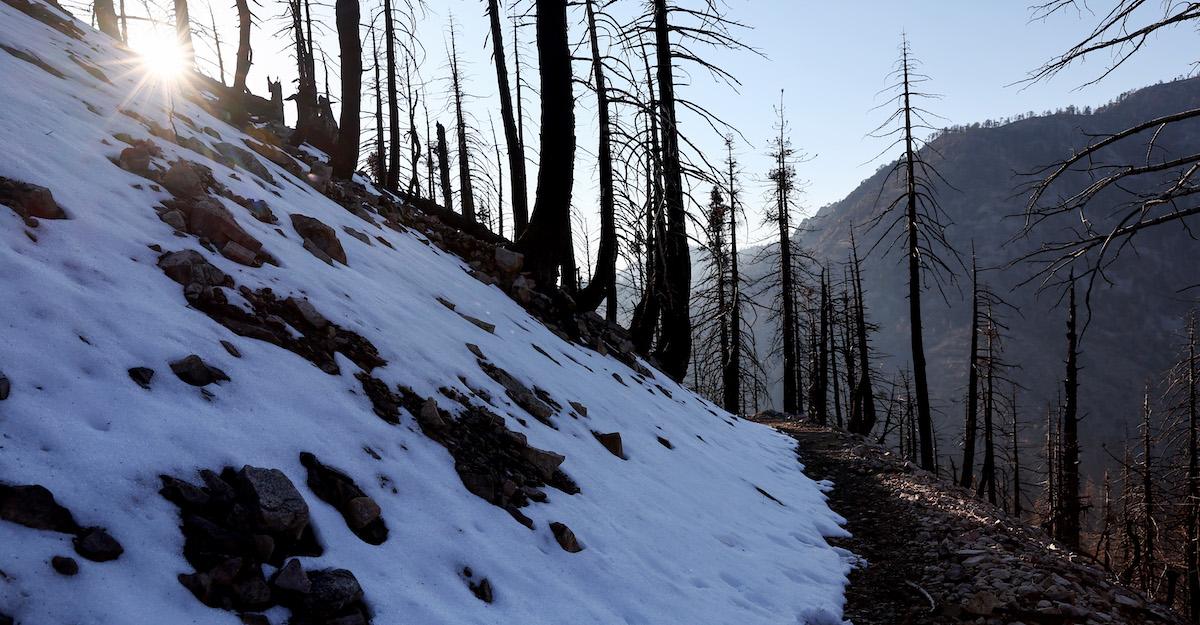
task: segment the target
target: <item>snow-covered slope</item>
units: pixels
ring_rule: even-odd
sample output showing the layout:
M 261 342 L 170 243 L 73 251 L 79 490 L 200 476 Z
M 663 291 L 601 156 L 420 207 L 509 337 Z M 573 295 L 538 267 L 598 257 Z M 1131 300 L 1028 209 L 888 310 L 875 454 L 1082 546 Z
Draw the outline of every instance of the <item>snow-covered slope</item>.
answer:
M 126 145 L 113 137 L 151 138 L 146 126 L 119 108 L 170 127 L 167 92 L 149 83 L 108 39 L 82 25 L 83 39 L 72 38 L 0 1 L 0 176 L 47 187 L 70 218 L 27 226 L 15 212 L 0 205 L 0 370 L 11 382 L 11 395 L 0 403 L 0 484 L 43 484 L 82 526 L 104 526 L 126 549 L 115 562 L 81 562 L 78 576 L 59 576 L 48 563 L 53 555 L 73 555 L 69 536 L 0 521 L 0 612 L 26 624 L 238 623 L 236 613 L 204 606 L 176 577 L 193 570 L 184 555 L 179 510 L 158 493 L 162 473 L 198 482 L 197 470 L 248 465 L 281 469 L 304 497 L 324 555 L 299 559 L 308 570 L 339 566 L 355 573 L 375 624 L 500 623 L 754 624 L 839 622 L 848 558 L 823 538 L 842 532 L 817 483 L 802 474 L 790 440 L 764 427 L 736 419 L 659 375 L 644 383 L 627 365 L 557 338 L 500 290 L 469 277 L 462 261 L 423 242 L 420 234 L 378 227 L 350 213 L 263 158 L 278 187 L 164 140 L 155 167 L 180 157 L 207 166 L 234 194 L 265 201 L 280 223 L 265 224 L 231 201 L 219 200 L 279 264 L 246 267 L 201 247 L 195 237 L 177 235 L 153 210 L 171 195 L 112 162 Z M 338 374 L 330 375 L 289 350 L 235 334 L 188 304 L 180 287 L 156 265 L 160 255 L 160 250 L 195 250 L 243 286 L 308 299 L 326 319 L 373 342 L 386 365 L 371 372 L 393 389 L 402 384 L 451 412 L 462 410 L 437 389 L 485 390 L 510 429 L 528 436 L 529 445 L 566 456 L 562 469 L 580 486 L 578 495 L 548 489 L 549 501 L 520 508 L 535 523 L 532 531 L 464 487 L 448 450 L 425 434 L 407 410 L 395 426 L 375 415 L 349 359 L 337 353 Z M 378 547 L 356 539 L 338 513 L 306 487 L 302 450 L 347 473 L 379 506 L 391 534 Z M 480 367 L 469 343 L 514 377 L 543 390 L 565 407 L 572 401 L 586 407 L 587 416 L 555 415 L 556 430 L 528 417 Z M 288 215 L 314 216 L 336 230 L 349 262 L 329 265 L 304 249 Z M 173 375 L 167 364 L 191 354 L 224 371 L 231 380 L 197 389 Z M 177 95 L 174 110 L 236 145 L 248 137 Z M 548 524 L 565 522 L 585 548 L 570 554 L 557 544 Z M 461 572 L 467 566 L 495 590 L 492 604 L 475 598 Z M 591 432 L 620 432 L 626 460 L 610 454 Z M 147 390 L 135 384 L 126 371 L 137 366 L 157 371 Z M 217 139 L 177 121 L 179 135 L 212 145 Z M 344 233 L 343 225 L 370 234 L 371 246 Z M 458 313 L 496 325 L 491 334 Z M 272 623 L 285 622 L 286 609 L 268 611 Z M 223 349 L 221 340 L 236 346 L 240 359 Z

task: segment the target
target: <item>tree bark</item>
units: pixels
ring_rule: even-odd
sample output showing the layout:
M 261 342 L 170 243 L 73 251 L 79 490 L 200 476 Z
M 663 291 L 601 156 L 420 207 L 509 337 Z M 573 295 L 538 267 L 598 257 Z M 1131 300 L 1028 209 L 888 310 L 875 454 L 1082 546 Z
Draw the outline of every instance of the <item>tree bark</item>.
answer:
M 962 466 L 960 485 L 964 488 L 971 488 L 974 480 L 975 447 L 977 435 L 978 415 L 978 366 L 979 358 L 978 347 L 979 325 L 979 312 L 978 307 L 979 297 L 977 268 L 973 258 L 972 271 L 972 313 L 971 334 L 968 376 L 968 392 L 964 431 Z
M 341 179 L 350 179 L 357 167 L 359 157 L 361 112 L 362 54 L 361 41 L 359 31 L 360 9 L 358 0 L 337 0 L 335 4 L 335 17 L 338 35 L 340 59 L 341 105 L 337 147 L 332 159 L 332 176 Z
M 117 40 L 121 40 L 121 32 L 113 0 L 95 0 L 93 6 L 93 13 L 95 14 L 98 27 L 104 33 Z
M 477 219 L 475 207 L 465 120 L 462 106 L 463 96 L 459 71 L 455 32 L 452 25 L 451 30 L 451 80 L 456 118 L 458 171 L 460 188 L 460 200 L 462 207 L 462 214 L 469 221 L 476 223 Z
M 692 332 L 689 306 L 690 302 L 691 264 L 687 237 L 680 151 L 676 112 L 673 52 L 671 47 L 667 0 L 654 0 L 654 16 L 659 97 L 660 122 L 663 142 L 662 155 L 665 198 L 666 237 L 662 242 L 665 294 L 663 305 L 661 339 L 657 355 L 664 372 L 677 381 L 682 380 L 686 374 L 691 356 L 691 342 Z
M 1076 329 L 1076 306 L 1074 282 L 1072 277 L 1068 311 L 1066 376 L 1064 382 L 1065 400 L 1060 443 L 1061 452 L 1060 511 L 1059 520 L 1055 528 L 1055 537 L 1072 549 L 1078 549 L 1080 542 L 1080 516 L 1081 512 L 1079 488 L 1078 399 L 1078 341 Z
M 175 25 L 179 46 L 189 69 L 195 65 L 195 60 L 193 43 L 190 28 L 190 20 L 187 0 L 174 0 Z
M 400 159 L 400 138 L 397 79 L 397 64 L 395 46 L 395 32 L 392 0 L 384 0 L 385 50 L 385 70 L 387 77 L 388 109 L 389 127 L 389 141 L 386 170 L 385 189 L 394 193 L 399 191 Z
M 574 266 L 569 258 L 573 253 L 570 217 L 575 149 L 575 121 L 573 105 L 571 55 L 567 21 L 566 0 L 536 0 L 536 27 L 541 86 L 540 166 L 538 172 L 535 204 L 528 227 L 519 240 L 518 246 L 525 255 L 526 267 L 540 284 L 553 285 L 560 266 Z M 564 272 L 562 279 L 563 287 L 569 289 L 575 277 Z
M 728 171 L 729 218 L 728 220 L 730 247 L 730 273 L 729 277 L 730 293 L 730 347 L 729 358 L 723 370 L 723 408 L 734 414 L 740 414 L 742 409 L 741 374 L 741 348 L 742 342 L 741 329 L 740 287 L 737 241 L 735 166 L 732 151 L 732 141 L 726 143 L 729 156 L 727 161 Z
M 514 226 L 514 241 L 522 234 L 528 223 L 528 200 L 524 151 L 519 136 L 518 128 L 514 113 L 508 73 L 498 0 L 488 0 L 488 9 L 491 31 L 503 129 L 507 145 Z
M 592 65 L 597 102 L 599 133 L 599 144 L 597 154 L 599 169 L 599 189 L 601 232 L 595 271 L 587 286 L 578 293 L 575 299 L 580 311 L 591 311 L 596 309 L 615 287 L 616 277 L 616 264 L 618 255 L 615 216 L 614 179 L 612 158 L 609 101 L 603 63 L 600 51 L 593 0 L 585 0 L 590 42 L 593 59 Z
M 445 127 L 438 121 L 436 124 L 438 142 L 437 149 L 438 162 L 440 177 L 440 182 L 443 200 L 443 208 L 449 211 L 453 211 L 453 197 L 449 167 L 449 158 Z

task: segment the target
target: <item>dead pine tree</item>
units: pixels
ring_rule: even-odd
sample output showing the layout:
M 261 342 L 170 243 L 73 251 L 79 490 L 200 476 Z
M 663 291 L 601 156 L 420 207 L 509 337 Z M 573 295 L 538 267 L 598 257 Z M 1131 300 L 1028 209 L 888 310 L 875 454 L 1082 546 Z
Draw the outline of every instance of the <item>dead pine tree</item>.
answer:
M 737 161 L 734 157 L 732 137 L 727 136 L 725 142 L 727 155 L 726 162 L 727 177 L 726 179 L 729 208 L 728 220 L 729 262 L 730 266 L 729 279 L 730 300 L 729 304 L 730 352 L 722 372 L 723 382 L 723 408 L 734 414 L 742 414 L 741 364 L 742 338 L 742 313 L 737 236 L 737 204 L 738 190 L 736 178 Z
M 173 0 L 174 9 L 175 27 L 179 49 L 188 68 L 195 67 L 195 54 L 191 31 L 189 11 L 187 0 Z
M 892 244 L 904 250 L 907 267 L 911 355 L 920 447 L 920 467 L 931 471 L 935 468 L 934 438 L 924 347 L 922 312 L 922 275 L 927 274 L 935 281 L 940 273 L 952 273 L 941 254 L 950 253 L 957 261 L 957 255 L 944 236 L 947 217 L 938 204 L 935 193 L 935 183 L 942 180 L 933 165 L 925 158 L 924 143 L 915 134 L 921 130 L 933 130 L 926 118 L 931 114 L 917 102 L 936 96 L 917 90 L 929 78 L 917 70 L 917 62 L 912 55 L 908 41 L 904 37 L 897 66 L 891 77 L 896 81 L 889 88 L 895 95 L 884 104 L 896 107 L 888 118 L 872 135 L 893 140 L 888 149 L 899 146 L 903 151 L 901 158 L 890 168 L 882 187 L 886 191 L 889 181 L 898 176 L 902 187 L 871 222 L 872 228 L 886 224 L 876 245 L 893 235 Z
M 437 157 L 440 183 L 444 208 L 450 211 L 454 211 L 453 198 L 453 190 L 451 184 L 451 179 L 449 165 L 449 157 L 445 127 L 439 122 L 436 123 L 437 141 Z
M 362 80 L 362 53 L 359 27 L 360 9 L 358 0 L 336 0 L 335 15 L 339 42 L 341 91 L 341 111 L 337 142 L 331 165 L 333 176 L 340 179 L 350 179 L 356 169 L 359 160 Z
M 605 73 L 604 58 L 601 53 L 594 0 L 585 0 L 589 42 L 592 56 L 593 88 L 597 98 L 598 132 L 599 144 L 596 152 L 599 172 L 600 240 L 595 270 L 586 287 L 577 293 L 575 298 L 579 311 L 594 311 L 602 301 L 607 301 L 606 319 L 615 323 L 617 310 L 616 291 L 618 248 L 615 207 L 613 162 L 609 96 Z
M 857 370 L 858 378 L 853 387 L 848 428 L 851 433 L 869 436 L 875 426 L 877 417 L 870 362 L 869 329 L 866 313 L 865 294 L 863 285 L 861 261 L 853 228 L 850 233 L 851 252 L 850 264 L 853 294 L 853 304 L 854 313 L 853 326 L 857 347 L 856 354 L 859 360 Z
M 773 222 L 777 230 L 779 296 L 778 319 L 782 361 L 783 412 L 792 415 L 800 413 L 803 408 L 800 389 L 801 370 L 799 358 L 799 318 L 795 307 L 797 286 L 795 250 L 792 241 L 792 212 L 795 207 L 797 188 L 796 162 L 803 159 L 791 144 L 782 93 L 781 91 L 776 124 L 776 135 L 772 140 L 770 155 L 773 162 L 767 177 L 770 184 L 769 199 L 773 202 L 765 217 Z M 820 423 L 824 422 L 824 414 L 813 417 Z
M 528 227 L 518 241 L 518 248 L 525 256 L 525 266 L 539 284 L 553 285 L 561 275 L 563 287 L 569 289 L 574 280 L 573 271 L 559 271 L 565 267 L 574 267 L 570 213 L 575 155 L 575 126 L 571 45 L 569 39 L 566 0 L 537 0 L 534 4 L 541 89 L 541 130 L 536 198 Z M 680 378 L 687 372 L 675 371 Z
M 401 134 L 399 124 L 399 98 L 397 81 L 398 67 L 396 51 L 396 34 L 394 9 L 391 0 L 383 0 L 384 33 L 385 45 L 385 74 L 387 78 L 388 110 L 388 148 L 385 167 L 381 168 L 385 176 L 384 189 L 395 193 L 399 190 Z
M 462 208 L 462 215 L 471 222 L 477 221 L 471 168 L 470 151 L 467 137 L 468 131 L 463 108 L 464 95 L 456 42 L 456 30 L 453 20 L 450 24 L 450 43 L 448 51 L 448 60 L 450 71 L 451 91 L 456 123 L 459 188 L 459 197 Z
M 968 366 L 968 389 L 965 412 L 962 464 L 959 484 L 964 488 L 972 489 L 974 477 L 975 451 L 978 425 L 979 351 L 979 343 L 980 323 L 978 269 L 974 253 L 973 252 L 971 269 L 972 281 L 972 313 L 970 347 Z
M 498 0 L 487 0 L 487 12 L 489 17 L 494 66 L 496 71 L 501 117 L 507 150 L 511 193 L 511 202 L 514 226 L 514 241 L 522 234 L 528 222 L 528 201 L 524 149 L 514 111 L 512 94 L 510 88 L 499 4 Z M 514 48 L 518 45 L 514 37 Z M 517 64 L 519 73 L 519 58 Z
M 1185 559 L 1185 573 L 1188 601 L 1188 613 L 1192 623 L 1200 623 L 1200 550 L 1200 412 L 1198 408 L 1198 388 L 1200 372 L 1200 361 L 1197 356 L 1196 317 L 1194 313 L 1188 317 L 1185 355 L 1180 363 L 1183 372 L 1177 372 L 1177 379 L 1183 383 L 1182 393 L 1186 412 L 1188 435 L 1186 484 Z
M 1073 550 L 1078 550 L 1080 543 L 1080 519 L 1082 512 L 1080 493 L 1078 425 L 1079 420 L 1078 409 L 1078 339 L 1075 289 L 1073 280 L 1069 290 L 1068 301 L 1066 373 L 1063 384 L 1064 398 L 1061 438 L 1061 460 L 1060 465 L 1062 473 L 1059 516 L 1055 526 L 1055 538 Z

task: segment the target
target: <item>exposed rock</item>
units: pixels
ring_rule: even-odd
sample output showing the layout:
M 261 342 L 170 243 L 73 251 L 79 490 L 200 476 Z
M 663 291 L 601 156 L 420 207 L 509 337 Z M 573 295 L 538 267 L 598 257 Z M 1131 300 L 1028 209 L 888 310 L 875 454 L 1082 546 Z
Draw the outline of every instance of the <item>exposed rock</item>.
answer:
M 161 149 L 151 141 L 143 140 L 132 140 L 130 147 L 123 149 L 118 158 L 118 166 L 127 171 L 146 177 L 150 177 L 152 158 L 162 156 Z
M 306 181 L 315 189 L 324 193 L 332 177 L 332 169 L 328 164 L 317 161 L 311 164 L 309 173 L 305 177 Z
M 285 565 L 279 569 L 272 581 L 272 585 L 277 589 L 285 593 L 292 593 L 298 595 L 304 595 L 310 593 L 311 583 L 299 560 L 292 558 Z
M 367 234 L 363 232 L 348 226 L 343 226 L 343 231 L 349 235 L 361 241 L 369 246 L 373 246 L 371 239 Z
M 496 327 L 495 325 L 472 316 L 461 313 L 459 313 L 462 318 L 490 334 L 494 334 Z
M 555 538 L 562 549 L 570 553 L 576 553 L 582 551 L 583 549 L 572 530 L 564 524 L 559 522 L 551 522 L 550 527 Z
M 506 371 L 483 359 L 478 359 L 478 364 L 486 374 L 505 388 L 507 396 L 515 403 L 544 424 L 553 426 L 551 418 L 554 414 L 554 409 L 537 397 L 532 391 Z
M 232 168 L 246 170 L 272 185 L 277 183 L 269 171 L 258 159 L 255 154 L 250 151 L 228 142 L 217 142 L 212 147 L 234 167 Z
M 299 214 L 292 214 L 291 219 L 293 226 L 305 243 L 305 248 L 319 257 L 323 257 L 318 252 L 324 255 L 323 260 L 328 259 L 339 262 L 343 265 L 347 264 L 347 257 L 334 229 L 314 218 Z
M 375 414 L 387 422 L 394 424 L 399 423 L 399 398 L 389 390 L 384 382 L 363 372 L 358 372 L 354 375 L 360 382 L 365 393 L 371 402 Z
M 198 355 L 192 354 L 182 359 L 169 363 L 171 370 L 181 380 L 190 385 L 201 387 L 214 383 L 231 380 L 221 369 L 206 364 Z
M 494 256 L 496 265 L 503 273 L 513 275 L 517 273 L 522 269 L 524 262 L 524 255 L 520 253 L 512 251 L 504 247 L 495 247 Z
M 5 400 L 10 396 L 11 390 L 11 380 L 0 371 L 0 402 Z
M 625 459 L 622 440 L 620 432 L 604 433 L 593 431 L 592 434 L 611 454 L 620 458 Z
M 201 253 L 192 250 L 165 253 L 158 259 L 158 265 L 169 278 L 184 286 L 185 294 L 189 294 L 189 299 L 194 299 L 214 288 L 233 286 L 233 280 L 221 270 L 207 261 Z
M 200 170 L 200 166 L 185 160 L 180 159 L 173 162 L 162 177 L 161 183 L 167 190 L 177 197 L 186 199 L 200 196 L 204 194 L 206 190 L 204 171 Z
M 337 615 L 361 600 L 363 596 L 362 589 L 352 572 L 344 569 L 325 569 L 310 572 L 311 588 L 309 593 L 303 596 L 303 605 L 306 610 L 316 615 Z
M 658 436 L 657 439 L 660 444 L 668 449 L 674 449 L 673 445 L 670 440 L 662 436 Z
M 77 553 L 86 559 L 96 562 L 104 562 L 117 559 L 125 551 L 119 542 L 110 535 L 103 528 L 94 527 L 83 530 L 73 541 L 74 547 Z
M 482 601 L 491 604 L 494 600 L 494 594 L 492 586 L 488 579 L 484 578 L 477 583 L 472 581 L 468 581 L 468 587 L 475 596 Z M 467 575 L 468 578 L 472 576 Z
M 67 215 L 54 199 L 50 190 L 44 187 L 6 178 L 0 176 L 0 204 L 8 206 L 12 209 L 21 217 L 27 221 L 31 218 L 52 219 L 67 219 Z
M 39 485 L 12 485 L 0 484 L 0 519 L 35 529 L 74 534 L 82 529 L 77 523 L 69 510 L 59 504 L 49 490 Z
M 51 558 L 51 565 L 54 570 L 60 574 L 66 576 L 73 576 L 79 573 L 79 566 L 76 560 L 70 557 L 62 556 L 55 556 Z
M 323 464 L 311 453 L 305 452 L 300 455 L 300 461 L 307 470 L 307 485 L 319 498 L 333 506 L 341 513 L 350 530 L 366 543 L 377 545 L 387 540 L 388 531 L 378 504 L 370 497 L 346 474 L 336 469 Z
M 144 389 L 150 389 L 151 381 L 155 373 L 153 369 L 145 367 L 135 367 L 128 369 L 127 373 L 132 380 Z
M 246 464 L 238 474 L 239 485 L 255 504 L 254 512 L 261 527 L 269 531 L 298 539 L 308 525 L 309 517 L 308 507 L 303 498 L 285 474 L 277 469 L 258 468 Z
M 979 616 L 990 616 L 1001 603 L 994 593 L 987 591 L 980 591 L 973 594 L 964 602 L 963 607 L 965 611 L 971 614 Z
M 416 416 L 419 424 L 422 428 L 433 431 L 440 431 L 446 427 L 446 423 L 441 417 L 436 400 L 431 398 L 425 401 L 416 412 Z

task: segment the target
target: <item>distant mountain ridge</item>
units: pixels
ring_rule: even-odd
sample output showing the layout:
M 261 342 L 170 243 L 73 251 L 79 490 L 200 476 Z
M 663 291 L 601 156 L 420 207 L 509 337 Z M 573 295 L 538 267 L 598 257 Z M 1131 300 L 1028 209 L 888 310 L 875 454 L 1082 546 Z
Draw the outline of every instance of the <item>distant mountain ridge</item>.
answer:
M 1022 314 L 1000 311 L 1009 330 L 1004 360 L 1022 367 L 1011 375 L 1023 387 L 1019 399 L 1021 421 L 1036 426 L 1026 437 L 1033 443 L 1050 402 L 1055 401 L 1063 374 L 1065 313 L 1057 304 L 1061 291 L 1038 293 L 1035 286 L 1018 286 L 1037 272 L 1032 265 L 1011 262 L 1045 241 L 1063 236 L 1064 222 L 1049 223 L 1030 238 L 1017 238 L 1026 196 L 1021 187 L 1037 179 L 1026 174 L 1065 157 L 1088 142 L 1087 133 L 1111 133 L 1154 117 L 1200 106 L 1200 79 L 1193 78 L 1156 85 L 1125 94 L 1118 100 L 1086 114 L 1074 108 L 1046 116 L 1027 117 L 997 126 L 968 126 L 946 131 L 932 139 L 926 155 L 949 183 L 940 187 L 938 200 L 953 222 L 946 232 L 968 266 L 973 243 L 984 281 Z M 1108 273 L 1114 284 L 1098 284 L 1091 301 L 1092 313 L 1083 341 L 1081 403 L 1085 415 L 1084 465 L 1103 463 L 1105 454 L 1096 445 L 1119 443 L 1136 422 L 1144 383 L 1159 381 L 1176 352 L 1184 315 L 1195 300 L 1179 290 L 1200 282 L 1198 245 L 1178 228 L 1168 226 L 1144 232 L 1136 238 L 1136 257 L 1130 251 Z M 927 290 L 924 299 L 926 348 L 941 454 L 955 454 L 960 440 L 970 329 L 970 282 L 966 270 L 958 268 L 958 289 L 950 288 L 945 301 L 936 290 Z M 869 318 L 881 327 L 872 340 L 885 379 L 909 362 L 906 275 L 899 255 L 885 252 L 885 241 L 864 262 Z M 842 200 L 824 207 L 801 225 L 796 234 L 797 243 L 819 259 L 843 264 L 849 255 L 849 235 L 852 224 L 864 253 L 881 234 L 865 227 L 881 207 L 876 204 L 888 169 L 885 165 Z M 1159 138 L 1159 149 L 1170 155 L 1200 144 L 1200 123 L 1181 124 Z M 1145 154 L 1110 152 L 1106 156 L 1134 162 Z M 893 179 L 882 193 L 885 198 L 901 191 Z M 760 338 L 774 330 L 759 328 Z M 1097 199 L 1112 204 L 1111 196 Z

